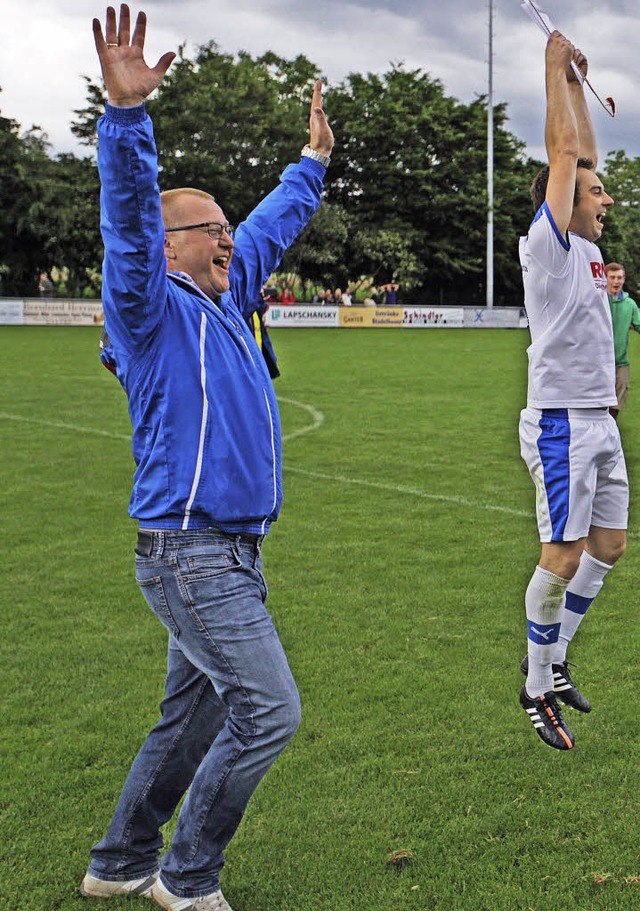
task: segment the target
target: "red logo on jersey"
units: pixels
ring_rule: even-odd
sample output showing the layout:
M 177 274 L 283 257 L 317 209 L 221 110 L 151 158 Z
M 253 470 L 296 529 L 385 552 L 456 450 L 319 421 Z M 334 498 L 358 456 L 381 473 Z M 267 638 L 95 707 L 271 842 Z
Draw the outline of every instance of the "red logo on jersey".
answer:
M 599 291 L 607 291 L 606 269 L 603 263 L 591 261 L 590 264 L 595 286 Z

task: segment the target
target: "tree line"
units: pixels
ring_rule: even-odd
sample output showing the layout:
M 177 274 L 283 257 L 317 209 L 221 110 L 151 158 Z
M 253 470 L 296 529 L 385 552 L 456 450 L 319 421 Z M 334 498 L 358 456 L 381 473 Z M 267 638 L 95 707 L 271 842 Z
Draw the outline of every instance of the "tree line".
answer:
M 480 95 L 467 104 L 447 95 L 441 82 L 426 72 L 394 64 L 383 74 L 353 74 L 324 92 L 325 107 L 336 137 L 325 200 L 305 231 L 288 252 L 281 268 L 308 283 L 336 287 L 366 275 L 376 284 L 398 281 L 409 300 L 428 304 L 485 303 L 487 98 Z M 303 55 L 289 60 L 270 52 L 260 56 L 226 54 L 213 41 L 200 47 L 191 59 L 182 51 L 148 107 L 155 126 L 162 189 L 194 185 L 214 194 L 231 223 L 238 223 L 274 187 L 285 165 L 297 159 L 306 135 L 311 92 L 318 68 Z M 46 135 L 36 128 L 23 131 L 16 121 L 0 116 L 0 295 L 29 296 L 36 295 L 41 272 L 64 274 L 67 295 L 99 295 L 102 246 L 99 230 L 99 182 L 95 160 L 96 126 L 105 104 L 101 84 L 87 77 L 86 107 L 76 111 L 71 130 L 87 148 L 87 155 L 52 154 Z M 522 294 L 517 249 L 519 236 L 525 233 L 533 215 L 527 188 L 541 163 L 526 155 L 524 143 L 507 129 L 507 106 L 494 107 L 494 284 L 496 305 L 521 304 Z M 608 218 L 602 244 L 604 258 L 625 263 L 629 289 L 638 287 L 640 254 L 640 161 L 618 151 L 609 154 L 601 169 L 606 188 L 617 202 Z

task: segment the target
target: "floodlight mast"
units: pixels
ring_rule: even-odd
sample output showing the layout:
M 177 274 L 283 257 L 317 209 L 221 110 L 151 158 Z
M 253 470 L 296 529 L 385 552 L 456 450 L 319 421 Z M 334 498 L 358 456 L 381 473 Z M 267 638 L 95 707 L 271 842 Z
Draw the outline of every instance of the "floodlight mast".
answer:
M 486 306 L 492 309 L 494 302 L 494 153 L 493 78 L 493 10 L 494 0 L 488 0 L 489 14 L 488 76 L 487 111 L 487 222 L 486 245 Z

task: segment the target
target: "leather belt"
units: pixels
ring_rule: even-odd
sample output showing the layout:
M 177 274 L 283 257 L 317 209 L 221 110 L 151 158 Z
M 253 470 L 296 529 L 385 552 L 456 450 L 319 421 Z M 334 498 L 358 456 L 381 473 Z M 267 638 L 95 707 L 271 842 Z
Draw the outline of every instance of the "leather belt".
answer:
M 154 535 L 161 532 L 155 532 L 148 530 L 138 530 L 137 537 L 137 541 L 135 549 L 135 553 L 140 556 L 147 557 L 151 556 L 154 550 Z M 244 541 L 253 545 L 262 540 L 263 535 L 248 533 L 242 533 L 238 534 L 225 532 L 218 532 L 225 535 L 232 540 Z

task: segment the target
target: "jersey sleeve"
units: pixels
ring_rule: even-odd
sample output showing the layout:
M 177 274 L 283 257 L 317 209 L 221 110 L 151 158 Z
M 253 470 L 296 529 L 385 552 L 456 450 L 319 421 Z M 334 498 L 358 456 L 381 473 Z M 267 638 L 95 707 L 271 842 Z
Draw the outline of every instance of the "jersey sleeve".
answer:
M 308 223 L 320 204 L 324 177 L 326 170 L 322 164 L 306 156 L 299 163 L 288 166 L 282 174 L 279 185 L 257 205 L 245 221 L 240 224 L 236 233 L 234 255 L 230 280 L 232 294 L 236 304 L 246 318 L 261 302 L 260 290 L 269 277 L 277 268 L 285 252 Z
M 111 340 L 116 346 L 131 350 L 144 346 L 160 322 L 167 300 L 167 280 L 164 250 L 164 231 L 157 177 L 157 155 L 151 122 L 143 105 L 133 108 L 115 108 L 107 105 L 105 113 L 98 123 L 98 163 L 101 180 L 101 231 L 104 243 L 103 284 L 102 293 L 106 324 Z
M 547 273 L 553 275 L 562 275 L 568 267 L 568 261 L 571 245 L 567 236 L 563 236 L 556 225 L 546 201 L 537 212 L 522 246 L 522 252 L 529 258 L 542 265 Z

